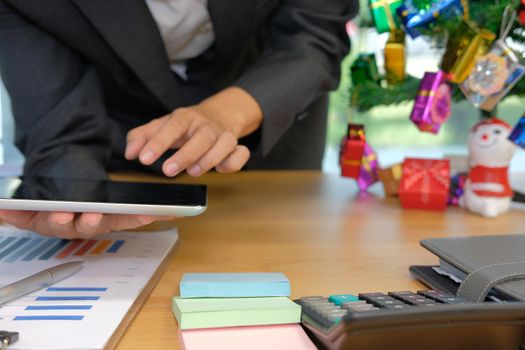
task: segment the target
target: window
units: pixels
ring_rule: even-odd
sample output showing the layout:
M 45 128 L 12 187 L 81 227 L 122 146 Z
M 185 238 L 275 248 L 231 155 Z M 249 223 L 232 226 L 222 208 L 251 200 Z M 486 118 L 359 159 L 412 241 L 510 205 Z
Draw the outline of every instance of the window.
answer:
M 16 147 L 15 147 L 13 142 L 14 138 L 14 124 L 11 111 L 11 106 L 8 95 L 0 79 L 0 160 L 0 176 L 16 175 L 21 174 L 23 163 L 23 157 Z
M 374 52 L 380 70 L 383 64 L 383 50 L 388 34 L 378 35 L 375 29 L 364 29 L 352 39 L 352 53 L 344 61 L 342 67 L 342 78 L 340 88 L 331 94 L 329 114 L 328 137 L 323 169 L 327 173 L 340 173 L 338 159 L 340 142 L 347 129 L 348 119 L 355 123 L 365 125 L 367 139 L 371 145 L 377 151 L 380 165 L 384 167 L 401 162 L 406 157 L 440 158 L 446 155 L 467 155 L 467 140 L 469 129 L 480 119 L 480 112 L 465 99 L 452 105 L 452 115 L 437 135 L 421 132 L 408 120 L 414 102 L 408 102 L 398 105 L 379 105 L 366 112 L 360 113 L 349 108 L 350 92 L 350 84 L 349 69 L 352 61 L 359 52 Z M 441 53 L 430 46 L 429 42 L 419 38 L 412 41 L 407 35 L 407 72 L 416 77 L 422 77 L 425 71 L 433 71 L 437 70 Z M 498 116 L 513 125 L 516 123 L 525 109 L 523 99 L 511 97 L 505 99 L 498 107 Z M 513 185 L 521 190 L 525 190 L 525 150 L 517 148 L 510 169 Z

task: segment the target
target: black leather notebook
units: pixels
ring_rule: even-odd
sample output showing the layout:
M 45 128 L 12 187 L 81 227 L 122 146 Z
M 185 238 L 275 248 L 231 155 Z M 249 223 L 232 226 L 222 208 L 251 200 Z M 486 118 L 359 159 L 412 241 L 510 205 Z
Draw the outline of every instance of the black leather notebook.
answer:
M 421 245 L 439 257 L 441 263 L 438 270 L 429 266 L 411 266 L 410 270 L 412 274 L 430 287 L 447 291 L 474 302 L 482 302 L 488 294 L 501 300 L 525 301 L 525 235 L 518 235 L 479 236 L 469 237 L 456 237 L 427 239 L 420 241 Z M 457 277 L 461 283 L 455 282 L 449 277 L 443 273 Z

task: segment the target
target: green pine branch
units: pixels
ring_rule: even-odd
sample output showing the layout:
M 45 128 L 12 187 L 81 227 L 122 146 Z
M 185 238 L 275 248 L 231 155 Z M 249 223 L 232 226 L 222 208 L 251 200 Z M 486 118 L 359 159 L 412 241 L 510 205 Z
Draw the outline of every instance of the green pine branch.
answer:
M 374 107 L 380 105 L 396 105 L 414 100 L 421 80 L 411 76 L 407 76 L 406 80 L 402 83 L 395 85 L 383 87 L 373 82 L 367 82 L 351 88 L 352 97 L 351 106 L 362 112 L 369 110 Z M 462 92 L 455 86 L 453 86 L 452 100 L 459 101 L 464 99 Z

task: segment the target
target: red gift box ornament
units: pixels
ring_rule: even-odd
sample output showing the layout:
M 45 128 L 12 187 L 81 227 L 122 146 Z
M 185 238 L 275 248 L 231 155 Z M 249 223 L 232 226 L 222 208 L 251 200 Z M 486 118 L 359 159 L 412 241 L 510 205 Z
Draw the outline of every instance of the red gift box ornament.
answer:
M 359 177 L 361 165 L 366 143 L 365 140 L 366 139 L 363 125 L 355 124 L 349 124 L 347 135 L 343 139 L 341 147 L 340 158 L 341 176 L 357 179 Z
M 521 0 L 518 9 L 518 21 L 519 21 L 521 25 L 525 25 L 525 0 Z
M 450 184 L 450 165 L 448 160 L 437 160 L 408 158 L 403 163 L 403 172 L 399 190 L 399 194 L 402 206 L 406 208 L 434 210 L 446 210 Z

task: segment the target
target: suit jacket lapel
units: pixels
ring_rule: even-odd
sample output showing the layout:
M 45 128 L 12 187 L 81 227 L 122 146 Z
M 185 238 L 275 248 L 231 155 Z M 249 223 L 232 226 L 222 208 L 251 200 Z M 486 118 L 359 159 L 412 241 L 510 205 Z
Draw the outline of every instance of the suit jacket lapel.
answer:
M 119 56 L 144 83 L 152 93 L 160 99 L 167 108 L 173 109 L 176 103 L 177 80 L 171 70 L 164 45 L 156 24 L 147 7 L 145 0 L 72 0 Z

